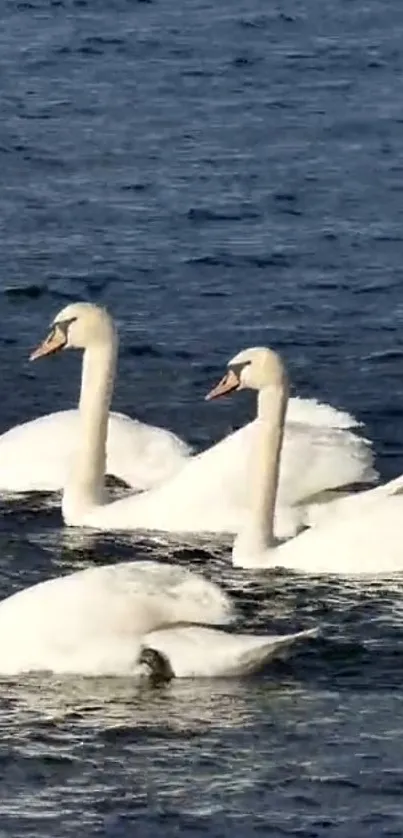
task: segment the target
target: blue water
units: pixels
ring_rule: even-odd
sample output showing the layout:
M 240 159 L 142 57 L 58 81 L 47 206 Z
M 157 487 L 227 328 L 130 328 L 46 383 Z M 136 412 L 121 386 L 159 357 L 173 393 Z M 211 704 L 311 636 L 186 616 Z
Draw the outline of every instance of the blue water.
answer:
M 403 472 L 402 256 L 403 250 L 403 9 L 400 0 L 283 0 L 179 0 L 175 1 L 91 0 L 4 0 L 0 14 L 0 197 L 1 389 L 0 428 L 75 403 L 79 380 L 79 358 L 68 356 L 30 368 L 26 359 L 57 311 L 70 300 L 87 299 L 108 305 L 118 321 L 122 340 L 115 406 L 145 420 L 169 427 L 200 448 L 249 417 L 252 403 L 244 398 L 213 406 L 202 401 L 229 355 L 250 344 L 269 343 L 284 352 L 297 393 L 319 397 L 356 414 L 374 440 L 383 477 Z M 279 573 L 248 575 L 230 568 L 228 548 L 214 542 L 157 543 L 151 538 L 82 535 L 63 530 L 57 503 L 37 496 L 0 503 L 0 595 L 89 563 L 133 557 L 172 558 L 219 580 L 237 598 L 244 626 L 287 631 L 320 623 L 324 635 L 260 677 L 241 682 L 174 683 L 161 690 L 137 689 L 128 681 L 27 678 L 0 682 L 0 831 L 6 836 L 177 836 L 297 836 L 305 838 L 377 838 L 403 834 L 403 632 L 402 579 L 372 583 L 306 579 Z

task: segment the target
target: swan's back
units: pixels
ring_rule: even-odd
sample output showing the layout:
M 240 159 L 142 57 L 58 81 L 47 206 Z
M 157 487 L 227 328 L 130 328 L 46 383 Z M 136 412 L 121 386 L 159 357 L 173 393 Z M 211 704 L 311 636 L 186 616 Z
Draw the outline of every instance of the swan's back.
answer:
M 287 409 L 287 421 L 301 423 L 312 426 L 324 426 L 330 428 L 350 429 L 360 427 L 362 427 L 362 423 L 358 422 L 355 417 L 348 413 L 332 406 L 326 403 L 322 403 L 315 399 L 306 399 L 297 396 L 289 399 Z
M 0 437 L 0 488 L 12 492 L 58 490 L 63 486 L 66 478 L 67 468 L 74 450 L 74 442 L 77 437 L 78 427 L 78 413 L 75 409 L 49 414 L 11 428 Z
M 14 427 L 0 437 L 0 489 L 16 492 L 29 491 L 54 491 L 63 488 L 77 443 L 79 430 L 79 410 L 72 409 L 52 413 Z M 109 416 L 107 446 L 107 473 L 119 478 L 136 490 L 148 489 L 170 478 L 180 470 L 190 453 L 190 448 L 174 434 L 167 430 L 142 423 L 123 414 L 111 412 Z
M 356 427 L 358 423 L 348 414 L 316 401 L 294 398 L 289 400 L 281 457 L 278 502 L 284 506 L 296 504 L 327 490 L 331 490 L 357 483 L 369 483 L 377 480 L 378 474 L 374 467 L 374 457 L 371 442 L 348 429 Z M 225 497 L 234 510 L 244 510 L 248 503 L 248 471 L 255 426 L 255 420 L 232 434 L 208 451 L 203 453 L 194 468 L 193 479 L 197 476 L 199 485 L 211 483 L 217 487 L 217 496 Z M 184 484 L 192 469 L 188 466 L 181 476 Z
M 146 490 L 157 486 L 168 480 L 180 471 L 191 453 L 191 447 L 169 430 L 147 424 L 134 420 L 123 414 L 113 412 L 109 415 L 107 446 L 107 473 L 119 478 L 135 489 Z
M 371 442 L 348 430 L 324 425 L 320 426 L 309 425 L 299 422 L 290 422 L 286 426 L 280 468 L 279 502 L 283 504 L 292 504 L 300 502 L 324 491 L 341 488 L 353 484 L 376 482 L 378 474 L 373 465 L 374 457 Z
M 186 569 L 173 565 L 150 562 L 128 563 L 95 567 L 43 582 L 15 594 L 0 604 L 0 670 L 5 672 L 9 660 L 9 671 L 21 671 L 21 660 L 26 661 L 25 668 L 40 668 L 40 659 L 60 660 L 78 650 L 100 647 L 102 638 L 112 647 L 137 641 L 144 633 L 180 623 L 202 623 L 213 626 L 227 623 L 235 616 L 230 600 L 219 587 Z
M 347 514 L 344 518 L 340 515 L 313 528 L 286 542 L 268 554 L 268 560 L 272 556 L 272 565 L 304 572 L 315 573 L 357 575 L 383 575 L 403 570 L 403 541 L 401 537 L 401 525 L 403 513 L 403 496 L 398 495 L 384 498 L 376 504 L 370 504 L 356 515 Z
M 280 505 L 293 505 L 321 492 L 361 482 L 368 483 L 375 481 L 378 475 L 373 465 L 374 458 L 371 443 L 349 430 L 328 425 L 324 423 L 310 424 L 301 421 L 289 420 L 287 416 L 280 468 L 280 481 L 278 499 Z M 177 503 L 181 496 L 186 500 L 186 492 L 191 489 L 193 498 L 200 504 L 205 497 L 211 509 L 215 508 L 223 517 L 228 512 L 228 518 L 237 525 L 236 516 L 244 511 L 248 504 L 249 496 L 248 472 L 255 428 L 255 420 L 234 432 L 208 450 L 190 460 L 170 485 L 171 496 Z

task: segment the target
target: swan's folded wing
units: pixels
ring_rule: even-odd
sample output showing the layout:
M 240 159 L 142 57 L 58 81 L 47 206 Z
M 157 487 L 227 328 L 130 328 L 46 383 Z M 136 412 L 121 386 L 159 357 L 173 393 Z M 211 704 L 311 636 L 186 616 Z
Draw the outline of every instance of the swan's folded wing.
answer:
M 136 490 L 147 490 L 159 485 L 177 474 L 183 466 L 191 452 L 191 448 L 182 440 L 171 431 L 135 420 L 123 414 L 112 412 L 109 416 L 107 444 L 107 473 L 120 479 Z
M 52 491 L 60 489 L 64 484 L 73 451 L 74 441 L 77 436 L 78 424 L 78 412 L 74 410 L 67 410 L 46 415 L 13 427 L 0 437 L 0 490 L 14 492 L 43 491 Z
M 374 482 L 379 476 L 373 466 L 374 456 L 371 443 L 348 430 L 289 423 L 285 427 L 284 441 L 281 459 L 278 502 L 282 505 L 300 503 L 322 492 L 337 489 L 354 484 Z
M 403 543 L 401 537 L 401 525 L 403 514 L 403 496 L 398 494 L 387 497 L 381 497 L 378 501 L 358 507 L 354 514 L 338 514 L 282 544 L 274 550 L 268 552 L 266 566 L 272 558 L 272 566 L 316 574 L 375 575 L 386 575 L 403 570 Z
M 175 677 L 229 677 L 244 675 L 261 670 L 267 662 L 289 650 L 293 645 L 316 635 L 316 629 L 285 635 L 268 635 L 234 634 L 223 631 L 194 626 L 187 626 L 152 632 L 146 636 L 145 643 L 163 654 L 169 662 Z
M 0 490 L 15 492 L 38 491 L 54 491 L 63 488 L 78 439 L 78 410 L 72 409 L 48 414 L 15 426 L 0 436 Z M 145 424 L 123 414 L 111 413 L 109 419 L 107 445 L 107 473 L 119 478 L 137 490 L 148 489 L 161 484 L 179 472 L 191 452 L 189 446 L 169 430 Z
M 286 421 L 294 423 L 300 423 L 318 427 L 349 429 L 361 427 L 362 423 L 358 422 L 355 417 L 348 413 L 332 406 L 314 399 L 307 399 L 296 396 L 289 399 L 287 408 Z
M 402 495 L 403 491 L 403 475 L 391 480 L 387 483 L 367 490 L 351 494 L 341 497 L 337 497 L 325 504 L 318 503 L 314 503 L 309 507 L 305 522 L 310 526 L 322 526 L 333 521 L 343 521 L 344 518 L 361 515 L 368 513 L 373 509 L 376 512 L 378 505 L 387 499 L 396 496 Z

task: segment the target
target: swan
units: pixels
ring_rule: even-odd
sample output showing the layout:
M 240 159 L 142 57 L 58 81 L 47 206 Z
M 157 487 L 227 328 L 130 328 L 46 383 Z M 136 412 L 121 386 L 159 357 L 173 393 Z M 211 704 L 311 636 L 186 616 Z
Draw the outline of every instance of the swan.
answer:
M 177 474 L 162 484 L 141 494 L 131 495 L 113 503 L 107 501 L 104 493 L 105 457 L 108 415 L 113 388 L 118 342 L 115 326 L 106 310 L 87 303 L 75 303 L 64 308 L 54 319 L 50 334 L 30 357 L 34 360 L 70 347 L 84 349 L 82 380 L 79 408 L 79 438 L 63 492 L 62 511 L 65 523 L 72 526 L 88 526 L 100 529 L 155 529 L 179 532 L 236 532 L 247 507 L 247 496 L 245 480 L 249 451 L 254 435 L 254 423 L 249 424 L 201 454 L 190 458 Z M 319 489 L 331 488 L 340 485 L 340 466 L 351 482 L 357 472 L 370 478 L 372 473 L 372 453 L 368 445 L 353 434 L 339 428 L 333 430 L 332 442 L 329 442 L 329 428 L 321 426 L 319 422 L 309 434 L 304 429 L 294 434 L 285 452 L 291 458 L 283 473 L 276 522 L 277 534 L 292 535 L 304 522 L 306 511 L 299 501 Z M 326 476 L 326 464 L 332 474 L 332 464 L 337 475 L 334 481 Z M 299 451 L 299 469 L 295 475 L 295 453 Z M 333 409 L 323 407 L 327 415 Z
M 185 568 L 166 563 L 145 562 L 125 562 L 80 570 L 63 577 L 49 579 L 15 593 L 0 603 L 0 674 L 9 675 L 35 671 L 92 676 L 156 676 L 162 679 L 192 677 L 240 676 L 259 670 L 270 659 L 300 640 L 317 635 L 316 629 L 283 635 L 257 635 L 232 633 L 212 626 L 225 625 L 233 621 L 235 614 L 231 601 L 218 585 Z
M 375 482 L 379 477 L 373 466 L 373 455 L 370 442 L 354 433 L 360 424 L 349 414 L 312 399 L 289 398 L 278 505 L 285 508 L 327 491 L 354 484 Z M 55 412 L 18 425 L 0 435 L 0 492 L 55 491 L 64 487 L 79 433 L 79 410 L 72 409 Z M 145 424 L 120 413 L 110 412 L 107 432 L 106 473 L 115 476 L 136 491 L 151 489 L 166 482 L 188 464 L 191 448 L 184 441 L 168 430 Z M 245 472 L 248 452 L 253 432 L 251 423 L 235 432 L 200 455 L 198 462 L 198 478 L 213 486 L 218 478 L 220 485 L 220 505 L 225 502 L 232 515 L 228 513 L 224 528 L 232 529 L 247 498 L 239 495 Z M 296 525 L 283 519 L 282 524 L 294 531 Z M 206 457 L 203 475 L 199 471 L 202 457 Z M 206 523 L 207 528 L 215 528 L 215 522 Z M 211 472 L 216 468 L 217 478 Z
M 272 350 L 264 347 L 255 347 L 242 351 L 230 360 L 225 377 L 205 396 L 208 401 L 245 388 L 256 389 L 258 406 L 249 469 L 249 511 L 234 540 L 232 556 L 234 566 L 246 568 L 281 568 L 317 574 L 386 574 L 403 570 L 403 542 L 401 537 L 403 514 L 403 476 L 370 490 L 335 501 L 334 514 L 329 513 L 313 528 L 305 531 L 283 543 L 276 543 L 273 527 L 288 388 L 287 374 L 280 356 Z

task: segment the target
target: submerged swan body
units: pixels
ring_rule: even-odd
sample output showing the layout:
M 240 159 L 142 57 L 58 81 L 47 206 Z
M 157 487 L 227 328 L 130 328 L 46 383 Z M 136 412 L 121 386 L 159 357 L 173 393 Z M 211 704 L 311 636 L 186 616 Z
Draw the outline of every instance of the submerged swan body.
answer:
M 190 571 L 174 565 L 151 562 L 128 563 L 90 568 L 40 583 L 15 594 L 0 603 L 0 674 L 9 675 L 32 671 L 46 671 L 87 675 L 124 675 L 141 677 L 150 673 L 143 652 L 153 650 L 161 655 L 170 677 L 225 677 L 242 675 L 258 670 L 269 660 L 299 640 L 316 634 L 315 630 L 280 636 L 238 634 L 211 627 L 230 623 L 235 617 L 231 601 L 217 585 Z
M 66 523 L 73 526 L 88 526 L 100 529 L 151 529 L 171 531 L 235 532 L 247 508 L 248 497 L 245 481 L 250 448 L 254 435 L 254 423 L 249 424 L 201 454 L 187 459 L 176 475 L 149 491 L 108 504 L 104 491 L 108 413 L 113 387 L 117 349 L 117 337 L 113 322 L 106 311 L 95 306 L 81 303 L 68 306 L 55 317 L 51 334 L 32 357 L 40 357 L 68 347 L 84 348 L 82 381 L 79 410 L 79 439 L 64 489 L 63 514 Z M 319 492 L 362 479 L 374 479 L 370 445 L 345 428 L 331 428 L 322 422 L 335 421 L 332 407 L 296 403 L 291 409 L 290 433 L 286 437 L 277 522 L 278 534 L 289 535 L 305 522 L 306 512 L 303 499 Z M 307 417 L 316 412 L 316 425 L 291 420 L 293 413 Z M 339 423 L 347 423 L 351 418 L 341 413 Z
M 279 356 L 269 349 L 257 347 L 242 351 L 229 362 L 227 372 L 222 380 L 209 394 L 207 398 L 218 398 L 226 393 L 246 388 L 255 389 L 258 394 L 258 410 L 249 467 L 249 509 L 245 521 L 240 527 L 233 546 L 233 561 L 235 565 L 247 568 L 281 568 L 312 573 L 360 575 L 386 574 L 403 570 L 403 543 L 401 536 L 403 508 L 403 476 L 383 486 L 342 499 L 331 504 L 318 525 L 281 544 L 276 544 L 273 527 L 288 390 L 286 371 Z

